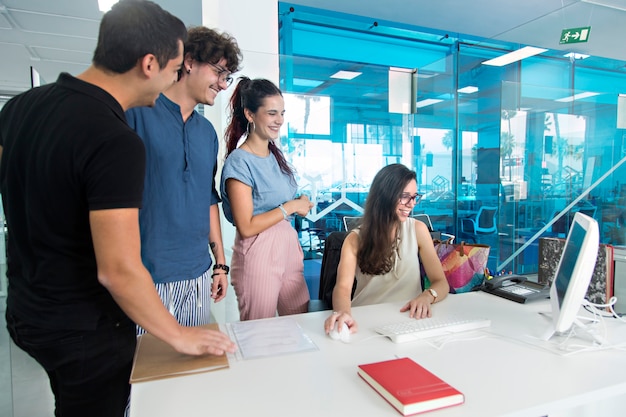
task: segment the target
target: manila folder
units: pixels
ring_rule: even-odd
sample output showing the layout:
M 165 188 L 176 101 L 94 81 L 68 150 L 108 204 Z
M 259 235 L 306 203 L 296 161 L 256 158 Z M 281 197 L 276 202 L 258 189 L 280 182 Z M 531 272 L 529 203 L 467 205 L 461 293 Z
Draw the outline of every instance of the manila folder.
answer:
M 141 382 L 186 375 L 207 372 L 215 370 L 229 368 L 229 363 L 226 354 L 218 356 L 209 354 L 200 356 L 195 356 L 183 354 L 176 351 L 173 347 L 150 334 L 148 333 L 142 335 L 138 338 L 137 345 L 130 380 L 130 384 Z M 212 323 L 201 327 L 214 330 L 219 330 L 218 324 Z

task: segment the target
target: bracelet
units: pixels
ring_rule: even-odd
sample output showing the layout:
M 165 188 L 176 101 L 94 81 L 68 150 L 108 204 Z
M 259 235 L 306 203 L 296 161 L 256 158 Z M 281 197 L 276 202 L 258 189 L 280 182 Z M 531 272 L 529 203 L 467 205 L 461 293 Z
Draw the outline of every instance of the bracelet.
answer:
M 283 216 L 283 219 L 286 220 L 288 216 L 287 212 L 283 206 L 283 204 L 279 204 L 278 207 L 282 212 Z
M 223 270 L 228 274 L 230 269 L 229 266 L 222 264 L 216 264 L 213 266 L 213 270 L 219 269 Z

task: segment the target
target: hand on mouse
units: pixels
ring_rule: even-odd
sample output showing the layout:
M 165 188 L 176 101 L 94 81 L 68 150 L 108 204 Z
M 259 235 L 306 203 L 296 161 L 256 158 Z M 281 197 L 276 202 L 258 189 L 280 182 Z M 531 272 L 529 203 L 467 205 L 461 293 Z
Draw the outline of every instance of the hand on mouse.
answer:
M 349 343 L 350 341 L 350 330 L 347 325 L 346 323 L 343 323 L 339 329 L 339 324 L 337 321 L 335 327 L 330 331 L 329 336 L 334 340 L 339 340 L 345 343 Z
M 340 330 L 344 323 L 348 328 L 351 333 L 356 333 L 358 329 L 358 326 L 356 322 L 349 313 L 346 313 L 334 311 L 324 322 L 324 328 L 327 335 L 333 330 L 337 324 Z

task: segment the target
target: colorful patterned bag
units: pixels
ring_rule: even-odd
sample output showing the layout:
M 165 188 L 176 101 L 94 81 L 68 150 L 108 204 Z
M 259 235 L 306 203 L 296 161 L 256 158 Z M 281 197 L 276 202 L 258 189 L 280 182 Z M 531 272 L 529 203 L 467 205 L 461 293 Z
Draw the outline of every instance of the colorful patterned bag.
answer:
M 434 245 L 450 287 L 450 293 L 460 293 L 467 292 L 479 289 L 484 282 L 490 246 L 482 244 L 470 244 L 463 242 L 459 244 L 453 244 L 446 241 L 434 241 Z M 428 288 L 430 284 L 422 267 L 421 273 L 424 280 L 424 288 Z

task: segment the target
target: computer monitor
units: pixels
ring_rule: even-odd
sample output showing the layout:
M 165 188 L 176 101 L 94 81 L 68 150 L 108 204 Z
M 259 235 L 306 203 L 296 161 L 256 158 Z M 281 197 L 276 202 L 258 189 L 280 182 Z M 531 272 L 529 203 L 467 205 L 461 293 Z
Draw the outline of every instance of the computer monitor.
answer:
M 599 243 L 599 231 L 597 222 L 593 218 L 578 212 L 574 216 L 556 272 L 551 286 L 550 293 L 552 312 L 552 326 L 550 330 L 545 336 L 546 341 L 555 333 L 563 333 L 568 331 L 577 320 L 576 318 L 582 304 L 591 279 L 597 258 Z

